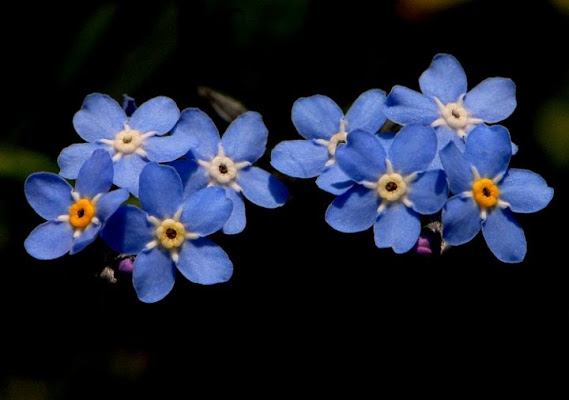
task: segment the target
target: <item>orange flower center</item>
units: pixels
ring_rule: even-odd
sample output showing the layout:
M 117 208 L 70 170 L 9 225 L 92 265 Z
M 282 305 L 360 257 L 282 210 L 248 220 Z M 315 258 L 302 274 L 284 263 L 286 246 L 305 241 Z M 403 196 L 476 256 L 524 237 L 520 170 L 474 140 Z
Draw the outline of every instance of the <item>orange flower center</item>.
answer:
M 74 228 L 83 229 L 89 225 L 95 215 L 95 207 L 93 203 L 88 199 L 82 198 L 77 201 L 72 205 L 69 210 L 70 219 L 70 223 Z
M 478 205 L 482 208 L 489 208 L 494 206 L 498 201 L 499 194 L 499 190 L 492 180 L 485 178 L 481 178 L 474 183 L 472 187 L 473 196 Z

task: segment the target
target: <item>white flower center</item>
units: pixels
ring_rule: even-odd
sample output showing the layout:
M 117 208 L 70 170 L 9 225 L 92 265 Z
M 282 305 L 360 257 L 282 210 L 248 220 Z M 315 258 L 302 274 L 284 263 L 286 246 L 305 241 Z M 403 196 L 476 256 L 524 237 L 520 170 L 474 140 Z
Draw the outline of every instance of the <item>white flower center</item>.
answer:
M 237 162 L 226 156 L 223 146 L 219 143 L 218 148 L 218 154 L 208 161 L 202 160 L 198 160 L 198 164 L 204 167 L 207 176 L 209 180 L 208 186 L 228 186 L 239 192 L 243 189 L 236 182 L 239 170 L 247 167 L 251 165 L 251 163 L 247 161 Z
M 125 123 L 124 129 L 117 133 L 114 139 L 99 139 L 100 142 L 111 146 L 115 153 L 113 157 L 113 161 L 119 161 L 124 155 L 137 154 L 145 158 L 147 154 L 143 147 L 147 138 L 153 136 L 158 132 L 152 131 L 145 133 L 141 133 L 140 131 L 132 129 Z
M 365 181 L 362 183 L 366 188 L 376 190 L 381 202 L 377 210 L 378 214 L 384 211 L 389 206 L 396 203 L 401 202 L 407 207 L 411 207 L 412 203 L 408 196 L 410 188 L 410 183 L 415 180 L 418 174 L 414 173 L 404 176 L 394 171 L 390 160 L 386 160 L 386 171 L 376 182 L 370 181 Z
M 472 128 L 474 125 L 483 123 L 482 119 L 471 117 L 464 105 L 464 95 L 462 95 L 457 102 L 451 102 L 444 105 L 436 96 L 434 99 L 437 105 L 439 113 L 439 118 L 432 122 L 431 127 L 446 126 L 455 131 L 460 138 L 465 138 L 467 134 Z
M 179 250 L 186 240 L 193 240 L 198 238 L 200 234 L 188 231 L 184 225 L 180 222 L 181 210 L 180 210 L 171 218 L 166 218 L 162 220 L 152 216 L 148 216 L 148 221 L 155 226 L 154 235 L 155 239 L 145 245 L 147 249 L 151 249 L 159 245 L 170 253 L 173 261 L 176 262 L 179 260 Z
M 335 155 L 338 145 L 342 144 L 347 142 L 347 133 L 345 129 L 348 124 L 348 122 L 345 118 L 341 118 L 339 125 L 339 129 L 337 133 L 333 134 L 329 140 L 321 139 L 316 139 L 315 141 L 316 143 L 327 147 L 330 157 L 325 166 L 331 165 L 335 163 Z

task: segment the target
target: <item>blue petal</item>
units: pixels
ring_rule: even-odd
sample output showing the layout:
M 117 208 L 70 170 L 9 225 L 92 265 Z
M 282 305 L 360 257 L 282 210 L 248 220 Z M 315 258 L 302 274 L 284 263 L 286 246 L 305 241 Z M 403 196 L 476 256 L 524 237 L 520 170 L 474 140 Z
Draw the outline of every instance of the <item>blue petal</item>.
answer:
M 232 212 L 233 204 L 231 200 L 226 196 L 226 191 L 221 187 L 208 187 L 191 194 L 184 202 L 182 208 L 183 212 L 181 218 L 181 220 L 189 231 L 197 233 L 201 236 L 207 236 L 221 229 L 227 221 Z
M 107 149 L 107 146 L 100 143 L 81 143 L 77 144 L 74 144 L 67 147 L 62 150 L 58 157 L 57 162 L 60 168 L 59 174 L 64 177 L 70 179 L 76 179 L 80 169 L 83 164 L 91 155 L 96 149 Z
M 169 254 L 159 248 L 155 248 L 149 251 L 144 251 L 138 254 L 134 262 L 133 275 L 133 282 L 135 290 L 139 299 L 146 303 L 154 303 L 164 298 L 172 289 L 174 285 L 176 277 L 176 268 Z
M 142 208 L 151 215 L 160 218 L 172 218 L 181 205 L 183 198 L 183 191 L 181 179 L 174 168 L 170 166 L 153 163 L 148 163 L 141 172 L 140 179 L 139 198 Z
M 364 130 L 374 134 L 380 129 L 387 119 L 383 111 L 385 106 L 386 98 L 386 94 L 383 90 L 377 89 L 371 89 L 361 94 L 353 103 L 346 114 L 345 118 L 348 124 L 345 130 L 349 132 L 358 129 Z
M 464 154 L 465 158 L 474 166 L 476 167 L 479 174 L 483 177 L 493 178 L 500 174 L 504 174 L 507 170 L 512 153 L 512 149 L 510 135 L 507 129 L 501 125 L 487 126 L 482 124 L 475 127 L 469 134 L 466 141 L 466 148 Z
M 101 232 L 101 237 L 110 248 L 119 253 L 131 255 L 140 252 L 146 245 L 154 240 L 154 228 L 147 219 L 147 213 L 132 205 L 126 205 L 120 207 L 106 222 Z
M 237 177 L 237 182 L 242 189 L 243 195 L 251 202 L 261 207 L 268 208 L 275 208 L 283 205 L 286 201 L 289 195 L 287 187 L 283 183 L 268 172 L 260 168 L 252 166 L 239 171 Z
M 308 97 L 301 97 L 294 102 L 291 115 L 293 124 L 301 136 L 307 139 L 330 139 L 335 133 L 339 132 L 340 122 L 344 116 L 342 110 L 333 100 L 326 96 L 322 95 L 315 95 Z
M 408 197 L 413 204 L 412 208 L 420 214 L 433 214 L 441 210 L 447 200 L 449 192 L 445 173 L 441 170 L 431 170 L 420 174 L 414 182 L 410 183 L 410 187 Z
M 519 213 L 531 213 L 536 212 L 546 207 L 552 199 L 554 191 L 553 188 L 547 186 L 546 182 L 540 175 L 528 170 L 522 169 L 509 169 L 503 179 L 498 186 L 500 194 L 500 199 L 509 203 L 511 211 Z
M 477 235 L 480 230 L 481 223 L 480 214 L 480 210 L 473 199 L 458 195 L 450 198 L 446 203 L 443 209 L 442 215 L 443 231 L 443 237 L 446 242 L 451 245 L 460 245 L 470 241 Z
M 371 190 L 360 185 L 355 185 L 345 193 L 337 197 L 328 207 L 326 211 L 325 218 L 326 222 L 333 228 L 341 232 L 350 233 L 363 231 L 369 229 L 373 224 L 377 216 L 377 209 L 380 203 L 376 190 Z
M 193 159 L 187 159 L 183 160 L 178 160 L 168 164 L 175 168 L 181 178 L 184 190 L 184 198 L 187 198 L 191 194 L 199 190 L 204 188 L 208 185 L 209 181 L 205 168 L 201 166 Z
M 96 214 L 99 220 L 102 222 L 106 221 L 120 206 L 124 202 L 129 198 L 129 193 L 124 189 L 117 189 L 104 194 L 99 200 L 96 206 Z
M 437 54 L 433 59 L 428 69 L 423 72 L 419 79 L 419 83 L 422 93 L 430 97 L 436 97 L 444 104 L 457 101 L 459 97 L 467 92 L 467 78 L 463 68 L 454 56 L 447 54 Z
M 73 231 L 70 224 L 63 222 L 48 221 L 36 227 L 25 240 L 24 245 L 27 252 L 34 258 L 42 260 L 48 260 L 58 258 L 69 252 L 73 244 Z
M 432 161 L 436 153 L 437 147 L 437 139 L 434 129 L 428 126 L 412 124 L 403 127 L 396 135 L 389 150 L 388 157 L 391 161 L 395 171 L 407 175 L 416 172 L 425 170 Z
M 469 91 L 465 97 L 464 102 L 465 107 L 472 116 L 483 120 L 488 123 L 495 123 L 503 120 L 509 117 L 515 109 L 517 104 L 516 99 L 516 86 L 512 79 L 496 77 L 486 79 Z
M 507 263 L 518 263 L 524 260 L 527 249 L 527 244 L 524 232 L 511 211 L 507 209 L 502 209 L 495 207 L 492 211 L 488 213 L 486 220 L 482 224 L 482 233 L 489 248 L 494 255 L 501 261 Z
M 90 157 L 85 162 L 79 171 L 75 185 L 75 190 L 83 197 L 91 198 L 98 194 L 108 192 L 113 183 L 114 170 L 113 167 L 113 162 L 109 153 L 103 149 L 99 149 L 94 151 Z
M 214 123 L 209 116 L 202 111 L 196 108 L 186 108 L 181 114 L 178 122 L 173 129 L 173 135 L 181 134 L 186 136 L 195 138 L 198 144 L 191 148 L 195 158 L 208 161 L 218 153 L 218 146 L 220 142 L 220 138 L 219 133 Z
M 395 253 L 404 253 L 412 249 L 418 240 L 421 230 L 421 224 L 419 215 L 416 212 L 402 204 L 396 204 L 387 207 L 378 217 L 374 225 L 374 237 L 375 243 L 378 248 L 392 248 Z
M 101 224 L 96 225 L 92 224 L 85 229 L 77 239 L 75 239 L 74 243 L 69 253 L 71 255 L 78 253 L 84 249 L 90 244 L 95 241 L 101 229 Z
M 73 117 L 73 126 L 81 138 L 88 142 L 94 142 L 100 139 L 114 139 L 117 133 L 124 129 L 124 125 L 127 121 L 127 117 L 124 111 L 118 102 L 107 95 L 98 93 L 94 93 L 85 98 L 81 108 Z
M 140 105 L 134 112 L 128 122 L 130 128 L 139 132 L 144 133 L 155 131 L 160 135 L 167 133 L 174 127 L 180 116 L 180 111 L 175 102 L 170 98 L 163 96 L 158 96 L 147 101 Z
M 256 112 L 249 111 L 242 114 L 230 123 L 221 140 L 226 154 L 231 159 L 235 161 L 248 161 L 252 163 L 256 161 L 264 154 L 266 147 L 268 135 L 268 131 L 264 123 L 260 114 Z
M 47 172 L 33 173 L 26 178 L 24 185 L 24 190 L 27 201 L 38 215 L 47 220 L 54 220 L 61 215 L 68 214 L 69 208 L 74 201 L 71 195 L 72 187 L 66 180 L 56 174 Z
M 378 139 L 382 145 L 384 149 L 386 154 L 388 153 L 392 143 L 396 135 L 395 133 L 389 132 L 381 132 L 383 133 L 378 133 L 375 135 Z
M 281 142 L 274 147 L 271 153 L 271 164 L 274 168 L 283 173 L 290 176 L 300 178 L 311 178 L 320 174 L 325 169 L 325 164 L 330 158 L 327 147 L 316 143 L 310 140 L 292 140 Z
M 134 112 L 137 108 L 136 102 L 134 98 L 123 93 L 122 98 L 122 107 L 126 114 L 126 115 L 130 117 Z
M 233 206 L 231 214 L 229 218 L 223 227 L 222 231 L 226 234 L 237 234 L 243 231 L 246 225 L 246 221 L 245 206 L 242 196 L 231 188 L 225 188 L 226 194 L 228 198 L 232 201 Z
M 113 183 L 117 186 L 126 189 L 135 196 L 138 196 L 139 182 L 140 175 L 143 169 L 148 163 L 138 155 L 134 154 L 124 156 L 114 164 L 114 176 Z
M 440 159 L 447 177 L 449 183 L 450 191 L 455 194 L 460 194 L 463 192 L 472 190 L 473 178 L 471 165 L 457 147 L 454 142 L 449 142 L 439 153 Z
M 146 151 L 148 160 L 161 163 L 175 160 L 185 155 L 189 150 L 197 145 L 197 139 L 191 136 L 182 130 L 178 130 L 170 135 L 150 137 L 146 139 L 144 149 Z
M 385 150 L 375 135 L 362 131 L 353 131 L 348 136 L 347 144 L 337 148 L 335 155 L 336 161 L 344 172 L 352 179 L 356 182 L 371 181 L 377 181 L 384 172 L 386 155 Z
M 399 124 L 404 125 L 412 123 L 418 123 L 426 125 L 430 125 L 433 121 L 437 119 L 439 115 L 437 106 L 434 100 L 414 90 L 399 85 L 395 85 L 387 97 L 384 112 L 388 119 Z
M 200 284 L 208 285 L 225 282 L 231 278 L 233 271 L 233 265 L 226 252 L 216 244 L 207 238 L 201 238 L 194 240 L 186 241 L 180 253 L 180 258 L 177 266 L 179 270 L 189 281 Z
M 317 179 L 316 183 L 319 188 L 325 191 L 335 195 L 339 195 L 344 193 L 348 190 L 354 185 L 354 181 L 350 178 L 344 173 L 336 162 L 335 162 L 324 170 Z

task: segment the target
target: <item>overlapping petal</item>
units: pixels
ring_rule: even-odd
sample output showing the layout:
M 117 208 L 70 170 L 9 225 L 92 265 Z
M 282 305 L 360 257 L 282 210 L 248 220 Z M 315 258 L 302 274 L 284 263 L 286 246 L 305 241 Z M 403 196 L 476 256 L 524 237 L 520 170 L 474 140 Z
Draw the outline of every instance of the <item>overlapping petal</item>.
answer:
M 287 187 L 278 179 L 268 172 L 255 166 L 253 166 L 240 170 L 237 177 L 237 182 L 242 189 L 243 195 L 251 202 L 259 206 L 267 208 L 275 208 L 283 205 L 288 198 L 289 193 Z
M 150 137 L 146 139 L 144 149 L 146 151 L 148 160 L 161 163 L 175 160 L 185 155 L 189 150 L 197 145 L 197 139 L 191 136 L 184 131 L 180 130 L 170 135 L 158 136 Z
M 472 198 L 466 198 L 460 195 L 457 195 L 450 198 L 446 203 L 443 209 L 442 215 L 443 231 L 443 237 L 446 242 L 451 245 L 460 245 L 469 241 L 475 237 L 480 230 L 481 225 L 480 210 Z
M 109 153 L 105 150 L 101 149 L 97 149 L 92 154 L 85 162 L 80 169 L 75 185 L 75 190 L 83 197 L 91 198 L 98 194 L 108 192 L 113 183 L 114 172 L 112 159 Z
M 512 153 L 512 147 L 509 131 L 504 127 L 499 125 L 487 126 L 482 124 L 475 127 L 469 134 L 466 141 L 466 148 L 464 154 L 465 159 L 475 166 L 479 174 L 484 177 L 493 178 L 506 172 Z
M 114 184 L 127 190 L 135 196 L 138 196 L 139 182 L 140 175 L 143 169 L 148 163 L 137 155 L 128 155 L 123 157 L 114 163 Z
M 360 185 L 355 185 L 345 193 L 337 197 L 328 207 L 325 214 L 325 219 L 328 224 L 335 229 L 341 232 L 352 233 L 367 230 L 373 225 L 377 215 L 377 209 L 380 203 L 377 193 Z
M 371 89 L 361 94 L 353 103 L 346 114 L 345 118 L 348 123 L 346 130 L 348 132 L 359 129 L 367 131 L 371 133 L 376 133 L 386 121 L 386 117 L 384 113 L 386 98 L 386 94 L 383 90 L 377 89 Z
M 243 231 L 246 225 L 246 219 L 245 206 L 244 201 L 241 194 L 237 192 L 230 188 L 225 188 L 226 194 L 228 198 L 232 201 L 233 206 L 231 214 L 229 218 L 223 227 L 222 231 L 226 234 L 237 234 Z
M 83 164 L 91 155 L 96 149 L 107 149 L 106 145 L 97 142 L 95 143 L 80 143 L 71 145 L 63 149 L 58 156 L 57 161 L 60 170 L 59 174 L 64 177 L 70 179 L 76 179 L 80 168 Z
M 140 180 L 139 199 L 143 209 L 153 216 L 160 218 L 170 218 L 178 211 L 183 199 L 183 191 L 181 179 L 174 168 L 170 166 L 153 163 L 148 163 L 144 168 L 140 176 Z
M 436 153 L 437 145 L 437 140 L 434 129 L 429 126 L 414 124 L 403 126 L 394 139 L 389 149 L 388 158 L 392 163 L 394 170 L 406 175 L 419 171 L 425 170 L 432 161 Z
M 402 204 L 397 204 L 388 207 L 378 216 L 374 225 L 374 237 L 375 243 L 378 248 L 392 248 L 395 253 L 404 253 L 412 249 L 418 239 L 421 229 L 421 224 L 419 216 L 416 212 Z
M 329 153 L 327 147 L 310 140 L 291 140 L 289 141 L 282 141 L 273 148 L 271 154 L 271 164 L 274 168 L 283 173 L 290 176 L 300 178 L 311 178 L 320 174 L 325 169 L 325 164 L 329 159 Z
M 339 131 L 340 121 L 343 117 L 343 111 L 333 100 L 326 96 L 322 95 L 314 95 L 307 97 L 302 97 L 296 100 L 293 105 L 291 115 L 292 121 L 299 134 L 306 139 L 330 139 L 333 135 Z
M 181 221 L 190 232 L 198 233 L 201 236 L 207 236 L 221 229 L 228 219 L 231 214 L 233 207 L 232 201 L 226 196 L 225 189 L 221 187 L 207 187 L 192 194 L 183 202 Z
M 465 159 L 463 155 L 458 149 L 454 142 L 449 142 L 439 153 L 441 162 L 448 179 L 450 191 L 454 194 L 459 194 L 463 192 L 471 190 L 473 182 L 473 174 L 471 164 Z
M 117 189 L 104 194 L 99 200 L 96 206 L 96 214 L 98 219 L 103 222 L 107 220 L 120 206 L 124 202 L 129 198 L 129 193 L 124 189 Z
M 384 172 L 386 155 L 385 150 L 375 135 L 369 133 L 364 131 L 358 130 L 350 133 L 347 144 L 338 147 L 335 156 L 340 168 L 352 179 L 356 182 L 371 181 L 377 181 Z
M 192 137 L 196 139 L 196 145 L 191 150 L 196 158 L 208 161 L 217 154 L 220 141 L 220 136 L 217 128 L 209 116 L 198 108 L 188 108 L 183 110 L 177 123 L 172 130 L 173 135 L 181 134 L 188 137 Z
M 384 112 L 388 119 L 399 124 L 404 125 L 414 123 L 418 123 L 426 125 L 430 125 L 433 121 L 437 119 L 439 115 L 437 106 L 434 100 L 426 96 L 421 93 L 400 85 L 395 85 L 390 92 L 386 100 L 386 106 Z
M 432 170 L 420 173 L 416 180 L 410 183 L 408 196 L 412 203 L 412 208 L 418 213 L 426 215 L 433 214 L 441 210 L 448 198 L 449 192 L 445 173 L 441 170 Z
M 101 237 L 109 247 L 118 253 L 133 255 L 138 253 L 149 243 L 154 240 L 154 228 L 148 220 L 148 214 L 133 205 L 124 205 L 119 208 L 106 222 L 104 227 L 101 232 Z
M 353 186 L 354 182 L 350 177 L 345 174 L 336 162 L 331 165 L 325 168 L 316 180 L 317 186 L 321 189 L 332 194 L 339 195 L 346 192 L 348 190 Z

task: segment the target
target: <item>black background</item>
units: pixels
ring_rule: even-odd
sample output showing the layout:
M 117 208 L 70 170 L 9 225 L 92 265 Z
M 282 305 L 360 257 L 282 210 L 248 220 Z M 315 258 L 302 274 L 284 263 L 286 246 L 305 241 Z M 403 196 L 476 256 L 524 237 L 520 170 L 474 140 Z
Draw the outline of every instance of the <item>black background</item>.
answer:
M 213 117 L 222 133 L 227 125 L 196 91 L 201 84 L 231 95 L 250 109 L 261 113 L 270 132 L 267 151 L 257 165 L 277 174 L 287 185 L 291 195 L 285 206 L 271 211 L 247 203 L 247 228 L 237 236 L 212 236 L 228 253 L 236 269 L 230 282 L 213 286 L 198 286 L 179 276 L 172 292 L 158 304 L 138 302 L 129 277 L 118 275 L 116 285 L 97 277 L 102 268 L 115 260 L 100 241 L 78 254 L 51 261 L 36 261 L 23 250 L 24 239 L 41 220 L 24 200 L 23 180 L 2 176 L 2 213 L 8 238 L 3 247 L 0 280 L 1 327 L 0 352 L 0 399 L 145 397 L 166 398 L 174 390 L 214 392 L 245 388 L 247 393 L 273 394 L 316 393 L 328 389 L 381 393 L 388 388 L 403 391 L 416 388 L 425 393 L 486 393 L 486 384 L 495 384 L 494 393 L 509 393 L 516 388 L 541 394 L 558 387 L 566 394 L 568 311 L 566 258 L 567 200 L 567 171 L 549 159 L 533 133 L 540 105 L 564 84 L 569 68 L 563 44 L 569 18 L 548 2 L 466 1 L 455 7 L 430 14 L 406 12 L 401 2 L 380 2 L 374 7 L 359 1 L 336 3 L 315 0 L 303 2 L 236 2 L 104 3 L 76 6 L 15 4 L 13 11 L 2 13 L 2 141 L 45 154 L 54 162 L 63 147 L 80 141 L 70 122 L 87 94 L 100 91 L 119 99 L 123 92 L 142 102 L 159 94 L 173 98 L 180 108 L 199 107 Z M 331 97 L 345 110 L 361 92 L 375 87 L 388 91 L 397 83 L 418 90 L 417 78 L 439 51 L 454 54 L 465 68 L 470 88 L 489 76 L 506 76 L 516 82 L 518 107 L 505 124 L 520 149 L 510 165 L 539 172 L 556 191 L 549 207 L 535 214 L 518 215 L 529 243 L 525 262 L 507 266 L 494 258 L 481 237 L 439 256 L 398 255 L 374 245 L 372 231 L 343 235 L 324 222 L 324 211 L 334 197 L 318 189 L 313 181 L 280 176 L 269 164 L 270 149 L 280 141 L 300 138 L 290 120 L 290 107 L 297 98 L 319 93 Z M 103 16 L 94 25 L 99 36 L 81 36 L 97 11 Z

